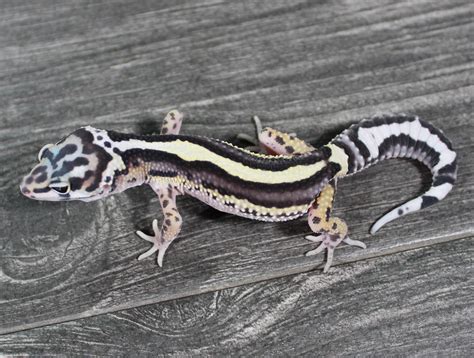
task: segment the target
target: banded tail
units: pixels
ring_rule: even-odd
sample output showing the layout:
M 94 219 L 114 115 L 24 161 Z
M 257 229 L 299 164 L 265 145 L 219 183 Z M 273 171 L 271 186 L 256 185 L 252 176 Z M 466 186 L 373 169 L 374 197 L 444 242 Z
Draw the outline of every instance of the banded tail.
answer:
M 399 217 L 427 207 L 441 200 L 450 192 L 456 179 L 457 167 L 456 155 L 449 140 L 442 131 L 415 116 L 398 114 L 382 116 L 364 120 L 359 123 L 353 125 L 332 140 L 331 143 L 343 148 L 348 157 L 348 175 L 358 172 L 382 160 L 392 158 L 407 158 L 414 159 L 424 164 L 432 171 L 432 185 L 425 193 L 391 210 L 375 222 L 370 231 L 373 235 L 385 224 Z

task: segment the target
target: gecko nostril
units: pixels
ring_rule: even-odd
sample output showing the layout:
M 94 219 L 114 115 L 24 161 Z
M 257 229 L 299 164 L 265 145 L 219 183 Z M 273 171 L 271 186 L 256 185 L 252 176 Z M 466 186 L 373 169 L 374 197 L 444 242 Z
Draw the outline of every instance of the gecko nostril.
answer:
M 26 194 L 28 194 L 32 192 L 27 188 L 26 187 L 22 187 L 21 189 L 21 193 Z

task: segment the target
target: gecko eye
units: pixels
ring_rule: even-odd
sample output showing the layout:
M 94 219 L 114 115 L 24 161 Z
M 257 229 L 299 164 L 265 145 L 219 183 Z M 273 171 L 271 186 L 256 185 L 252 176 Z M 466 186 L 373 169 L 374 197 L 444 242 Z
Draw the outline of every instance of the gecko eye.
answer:
M 47 144 L 41 148 L 38 154 L 38 161 L 42 161 L 41 160 L 43 156 L 45 151 L 50 148 L 54 146 L 53 144 Z
M 67 183 L 53 183 L 55 184 L 50 184 L 50 188 L 58 193 L 63 194 L 67 194 L 70 190 L 70 185 Z

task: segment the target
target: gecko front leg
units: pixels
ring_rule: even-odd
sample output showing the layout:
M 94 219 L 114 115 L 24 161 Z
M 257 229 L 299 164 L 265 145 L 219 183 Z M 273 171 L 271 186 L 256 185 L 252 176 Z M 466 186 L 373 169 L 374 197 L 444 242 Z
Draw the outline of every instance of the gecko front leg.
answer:
M 138 257 L 138 261 L 148 257 L 158 251 L 157 263 L 162 268 L 164 254 L 171 243 L 178 235 L 181 229 L 182 219 L 176 206 L 176 197 L 180 192 L 175 188 L 170 185 L 156 184 L 152 182 L 150 185 L 158 196 L 164 217 L 163 223 L 161 229 L 158 228 L 158 222 L 156 218 L 152 224 L 154 235 L 150 236 L 140 231 L 136 232 L 139 237 L 153 244 L 151 248 Z M 170 134 L 179 134 L 183 118 L 183 114 L 176 110 L 172 110 L 164 118 L 161 129 L 161 134 L 165 135 Z
M 143 239 L 152 243 L 153 245 L 150 249 L 138 257 L 139 261 L 153 254 L 158 251 L 157 263 L 161 268 L 163 264 L 163 258 L 167 249 L 171 243 L 178 235 L 181 229 L 182 223 L 182 218 L 176 206 L 176 197 L 179 192 L 178 190 L 170 185 L 166 185 L 150 184 L 153 189 L 159 197 L 160 204 L 162 208 L 164 218 L 160 231 L 158 227 L 158 221 L 155 219 L 152 224 L 154 233 L 152 236 L 146 234 L 141 231 L 136 231 L 137 235 Z

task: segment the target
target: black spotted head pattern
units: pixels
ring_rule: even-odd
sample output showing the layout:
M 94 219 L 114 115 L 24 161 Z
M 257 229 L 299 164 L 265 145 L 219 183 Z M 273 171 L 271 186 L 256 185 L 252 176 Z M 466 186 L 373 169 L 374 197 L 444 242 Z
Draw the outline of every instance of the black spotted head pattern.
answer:
M 77 130 L 67 136 L 56 144 L 48 144 L 41 149 L 38 156 L 39 162 L 23 180 L 20 186 L 21 193 L 30 198 L 40 200 L 52 201 L 75 200 L 90 201 L 99 199 L 110 194 L 112 190 L 112 181 L 115 170 L 120 169 L 123 164 L 114 152 L 111 143 L 108 139 L 107 132 L 91 127 L 85 127 Z

